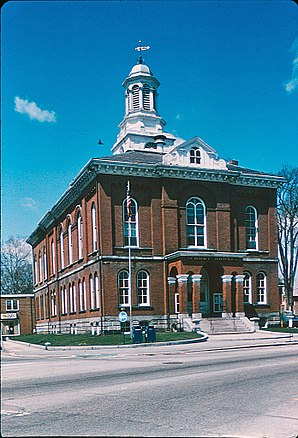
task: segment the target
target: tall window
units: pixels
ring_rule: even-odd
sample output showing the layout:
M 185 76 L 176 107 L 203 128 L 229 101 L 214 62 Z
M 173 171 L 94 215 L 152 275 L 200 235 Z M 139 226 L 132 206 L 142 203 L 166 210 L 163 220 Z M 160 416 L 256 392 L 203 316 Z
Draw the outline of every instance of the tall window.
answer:
M 267 287 L 266 274 L 263 272 L 259 272 L 257 276 L 257 300 L 258 304 L 266 304 L 267 302 Z
M 129 229 L 130 231 L 130 246 L 138 247 L 138 213 L 137 202 L 132 198 L 130 198 L 131 203 L 130 206 L 130 218 L 129 216 L 127 206 L 127 199 L 125 198 L 122 205 L 123 215 L 122 213 L 123 219 L 124 246 L 129 246 Z
M 48 276 L 47 265 L 47 256 L 46 249 L 44 246 L 43 253 L 43 265 L 44 275 L 44 279 L 46 280 Z
M 86 286 L 84 278 L 83 281 L 79 281 L 79 299 L 80 311 L 86 311 Z
M 55 274 L 56 270 L 56 263 L 55 248 L 55 244 L 53 239 L 52 238 L 51 245 L 51 250 L 52 266 L 52 274 Z
M 39 283 L 38 268 L 38 258 L 35 254 L 34 261 L 34 266 L 35 280 L 35 284 L 38 284 Z
M 68 302 L 67 289 L 65 285 L 63 289 L 63 287 L 61 287 L 61 311 L 62 315 L 67 314 L 68 312 Z
M 137 284 L 138 304 L 141 305 L 149 305 L 150 303 L 149 290 L 149 274 L 145 271 L 143 270 L 138 272 L 137 277 Z
M 200 164 L 201 160 L 201 158 L 200 149 L 196 147 L 192 147 L 194 148 L 190 149 L 189 155 L 190 163 L 193 164 Z
M 95 296 L 95 308 L 99 308 L 100 304 L 100 295 L 99 284 L 99 280 L 97 272 L 95 272 L 94 277 Z
M 91 309 L 95 309 L 96 307 L 96 298 L 94 280 L 91 274 L 89 278 L 89 283 L 90 297 Z
M 244 304 L 245 303 L 252 303 L 252 296 L 251 281 L 251 277 L 250 273 L 246 272 L 244 272 L 243 287 Z
M 75 313 L 76 311 L 76 287 L 74 282 L 73 281 L 72 285 L 69 285 L 70 293 L 70 313 Z
M 97 250 L 97 234 L 96 217 L 96 209 L 95 204 L 93 204 L 91 210 L 92 231 L 92 250 L 95 251 Z
M 80 260 L 83 256 L 83 226 L 82 217 L 80 213 L 79 214 L 77 219 L 78 235 L 78 254 Z
M 187 201 L 186 206 L 186 222 L 187 244 L 188 246 L 199 247 L 206 247 L 206 212 L 205 205 L 201 199 L 197 198 L 192 198 Z
M 245 212 L 245 218 L 246 240 L 246 248 L 249 249 L 253 249 L 257 250 L 258 248 L 258 241 L 257 237 L 258 233 L 258 227 L 257 210 L 252 206 L 247 206 Z
M 64 269 L 64 241 L 63 230 L 61 227 L 60 234 L 60 257 L 61 265 L 61 269 Z
M 72 264 L 73 260 L 73 254 L 72 237 L 72 226 L 70 221 L 69 219 L 67 231 L 68 235 L 68 250 L 69 264 Z
M 52 292 L 51 290 L 51 314 L 52 316 L 56 316 L 57 314 L 57 308 L 56 293 L 54 289 Z
M 43 293 L 40 297 L 40 319 L 43 320 L 44 318 L 44 297 Z
M 41 251 L 39 251 L 38 256 L 38 270 L 39 278 L 39 282 L 42 282 L 43 278 L 42 277 L 42 263 L 43 265 Z
M 123 270 L 119 272 L 118 277 L 118 287 L 119 305 L 122 306 L 129 306 L 130 302 L 129 291 L 129 275 L 128 271 L 124 270 Z

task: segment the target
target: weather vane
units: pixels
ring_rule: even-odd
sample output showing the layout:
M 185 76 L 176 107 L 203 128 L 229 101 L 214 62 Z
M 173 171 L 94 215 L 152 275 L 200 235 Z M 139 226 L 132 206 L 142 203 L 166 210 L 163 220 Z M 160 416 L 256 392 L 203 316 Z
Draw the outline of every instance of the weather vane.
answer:
M 138 62 L 141 64 L 143 63 L 143 59 L 141 53 L 141 52 L 146 51 L 150 49 L 150 46 L 143 46 L 141 45 L 142 41 L 139 41 L 139 46 L 138 46 L 134 49 L 139 52 L 140 52 L 140 54 Z

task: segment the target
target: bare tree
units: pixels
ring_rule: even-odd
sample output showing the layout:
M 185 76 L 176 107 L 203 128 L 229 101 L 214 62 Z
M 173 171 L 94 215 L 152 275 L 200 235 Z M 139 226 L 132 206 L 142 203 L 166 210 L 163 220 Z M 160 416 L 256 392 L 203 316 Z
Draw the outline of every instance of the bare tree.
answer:
M 288 309 L 293 310 L 293 292 L 297 267 L 298 253 L 298 168 L 294 167 L 284 166 L 279 175 L 284 177 L 287 181 L 277 190 L 277 213 L 279 232 L 278 236 L 279 254 L 279 261 L 280 271 L 283 278 L 286 300 Z
M 33 293 L 32 254 L 30 245 L 26 243 L 25 239 L 18 237 L 17 238 L 11 237 L 1 246 L 1 294 Z

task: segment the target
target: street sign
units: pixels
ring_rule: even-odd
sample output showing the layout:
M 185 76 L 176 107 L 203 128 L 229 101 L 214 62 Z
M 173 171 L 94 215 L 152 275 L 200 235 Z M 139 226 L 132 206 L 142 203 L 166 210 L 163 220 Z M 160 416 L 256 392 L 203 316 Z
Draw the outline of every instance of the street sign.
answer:
M 126 312 L 125 311 L 121 311 L 118 315 L 118 318 L 121 323 L 123 323 L 127 321 L 128 316 Z

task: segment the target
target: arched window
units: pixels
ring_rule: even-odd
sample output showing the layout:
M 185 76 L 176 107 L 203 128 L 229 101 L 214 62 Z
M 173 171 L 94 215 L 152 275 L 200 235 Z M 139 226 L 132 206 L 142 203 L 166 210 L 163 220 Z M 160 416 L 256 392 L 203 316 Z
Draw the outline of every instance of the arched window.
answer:
M 86 311 L 86 289 L 85 280 L 82 281 L 82 283 L 80 279 L 78 284 L 79 288 L 79 300 L 80 310 L 81 312 Z
M 93 275 L 90 275 L 89 280 L 89 285 L 90 297 L 90 301 L 91 309 L 95 309 L 97 308 L 96 303 L 96 296 L 95 289 L 94 280 L 92 276 Z
M 52 274 L 55 274 L 56 272 L 56 263 L 55 248 L 55 244 L 53 239 L 52 238 L 51 245 L 51 250 L 52 266 Z
M 42 277 L 42 267 L 43 269 L 42 265 L 43 264 L 42 262 L 42 258 L 41 251 L 39 251 L 38 256 L 38 268 L 39 282 L 42 282 L 43 278 Z
M 95 272 L 94 277 L 95 296 L 95 308 L 99 308 L 100 298 L 99 281 L 99 280 L 97 272 Z
M 72 228 L 71 221 L 69 220 L 67 229 L 68 239 L 68 258 L 69 264 L 72 264 L 73 262 L 73 253 L 72 236 Z
M 138 85 L 134 85 L 132 88 L 132 105 L 133 111 L 138 111 L 140 108 L 139 89 L 139 87 Z
M 46 247 L 44 247 L 43 252 L 43 265 L 44 275 L 44 279 L 46 280 L 48 276 L 47 265 L 47 258 Z
M 190 163 L 193 164 L 200 164 L 201 160 L 201 158 L 200 149 L 196 147 L 192 147 L 194 148 L 190 149 L 189 155 Z
M 244 304 L 245 303 L 252 303 L 252 297 L 251 278 L 251 274 L 248 272 L 244 272 L 243 287 Z
M 52 316 L 56 316 L 57 314 L 57 310 L 56 293 L 54 289 L 52 292 L 51 290 L 51 314 Z
M 137 287 L 138 305 L 142 306 L 143 305 L 150 305 L 149 283 L 149 273 L 143 270 L 138 272 L 137 277 Z
M 38 284 L 39 280 L 38 275 L 38 258 L 35 254 L 34 261 L 34 270 L 35 284 Z
M 83 226 L 82 217 L 80 213 L 79 212 L 77 219 L 78 237 L 78 255 L 79 259 L 83 258 Z
M 258 304 L 266 304 L 267 302 L 267 283 L 266 274 L 263 272 L 259 272 L 257 276 L 257 300 Z
M 74 282 L 69 286 L 70 290 L 70 313 L 75 313 L 76 311 L 76 287 Z
M 206 211 L 204 202 L 198 198 L 192 198 L 187 201 L 186 206 L 186 222 L 187 244 L 188 246 L 197 247 L 206 247 Z
M 129 245 L 135 247 L 139 247 L 138 238 L 138 213 L 137 202 L 132 198 L 130 198 L 130 204 L 128 212 L 127 199 L 126 197 L 122 205 L 123 228 L 124 240 L 124 245 L 127 246 Z M 129 234 L 130 236 L 130 244 L 129 242 Z
M 92 232 L 92 250 L 95 251 L 97 250 L 97 234 L 96 215 L 96 208 L 94 203 L 92 204 L 91 213 Z
M 258 248 L 258 225 L 257 210 L 252 206 L 247 206 L 245 210 L 245 218 L 246 240 L 246 248 L 248 249 L 252 249 L 257 250 Z
M 143 89 L 143 109 L 146 110 L 150 110 L 150 88 L 148 84 L 144 84 Z
M 61 269 L 64 269 L 64 241 L 63 230 L 61 227 L 60 232 L 60 257 L 61 265 Z
M 129 282 L 129 275 L 128 271 L 124 270 L 123 270 L 118 273 L 118 288 L 119 306 L 128 306 L 130 305 Z

